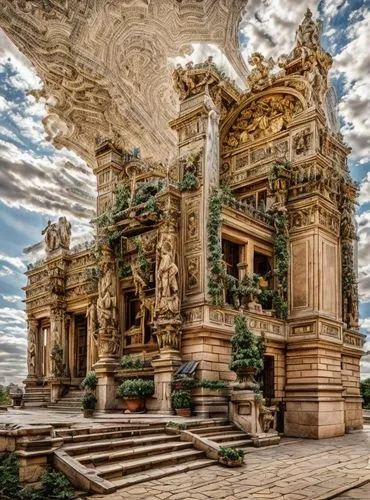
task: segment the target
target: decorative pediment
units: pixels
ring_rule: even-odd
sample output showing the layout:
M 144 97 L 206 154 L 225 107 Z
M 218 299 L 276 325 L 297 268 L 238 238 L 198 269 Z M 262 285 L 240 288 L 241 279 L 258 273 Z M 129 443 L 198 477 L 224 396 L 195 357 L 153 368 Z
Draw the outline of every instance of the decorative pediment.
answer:
M 236 149 L 244 144 L 267 138 L 276 134 L 287 128 L 295 116 L 304 109 L 304 103 L 303 99 L 292 93 L 280 91 L 275 93 L 267 92 L 248 100 L 238 108 L 234 115 L 229 121 L 227 128 L 223 136 L 223 147 L 226 151 Z

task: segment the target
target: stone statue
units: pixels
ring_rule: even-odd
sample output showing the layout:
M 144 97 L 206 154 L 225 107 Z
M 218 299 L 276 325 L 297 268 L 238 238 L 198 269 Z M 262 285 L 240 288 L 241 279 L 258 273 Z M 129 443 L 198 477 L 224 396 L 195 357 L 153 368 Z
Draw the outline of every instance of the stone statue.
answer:
M 165 236 L 159 247 L 159 262 L 157 272 L 157 282 L 156 313 L 157 317 L 177 317 L 179 314 L 179 292 L 177 279 L 178 273 L 178 269 L 173 260 L 174 250 L 172 241 L 170 236 Z
M 58 225 L 59 234 L 60 242 L 60 246 L 61 246 L 66 249 L 69 249 L 70 245 L 71 235 L 71 225 L 69 221 L 64 216 L 59 218 Z
M 258 52 L 253 52 L 247 62 L 253 67 L 247 79 L 248 85 L 251 92 L 258 92 L 271 85 L 272 79 L 270 73 L 275 64 L 274 60 L 270 57 L 267 61 L 262 54 Z
M 38 329 L 38 322 L 32 319 L 30 319 L 28 323 L 28 344 L 27 355 L 28 377 L 36 377 L 36 341 Z
M 100 328 L 105 329 L 109 327 L 115 326 L 116 312 L 116 298 L 113 289 L 113 265 L 108 261 L 103 261 L 101 266 L 102 272 L 102 276 L 99 282 L 98 290 L 99 292 L 99 296 L 97 302 L 97 315 Z
M 96 301 L 92 300 L 89 304 L 87 308 L 86 314 L 87 322 L 87 328 L 89 337 L 93 340 L 96 345 L 97 343 L 97 339 L 98 339 L 97 335 L 98 327 L 98 319 L 97 312 Z
M 100 277 L 98 287 L 97 312 L 97 318 L 99 326 L 98 343 L 98 347 L 99 361 L 106 356 L 110 358 L 117 356 L 119 352 L 120 340 L 117 328 L 117 311 L 116 282 L 115 267 L 113 257 L 110 249 L 107 247 L 103 249 L 102 259 L 99 264 L 101 274 Z
M 47 226 L 43 230 L 41 235 L 44 235 L 44 239 L 46 247 L 48 254 L 60 248 L 68 250 L 70 246 L 71 234 L 71 225 L 69 221 L 67 221 L 66 217 L 60 217 L 57 223 L 52 223 L 49 219 Z

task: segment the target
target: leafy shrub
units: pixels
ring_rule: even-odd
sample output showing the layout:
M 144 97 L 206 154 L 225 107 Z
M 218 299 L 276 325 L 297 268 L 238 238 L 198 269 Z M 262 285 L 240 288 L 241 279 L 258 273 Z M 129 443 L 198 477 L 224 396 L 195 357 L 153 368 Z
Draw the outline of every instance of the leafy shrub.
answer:
M 74 498 L 74 490 L 67 478 L 63 474 L 59 472 L 53 471 L 49 471 L 42 474 L 41 478 L 43 489 L 43 498 L 62 500 L 66 500 Z
M 10 500 L 43 500 L 47 499 L 64 500 L 68 500 L 74 498 L 74 490 L 70 483 L 62 473 L 54 471 L 49 471 L 42 474 L 40 479 L 42 484 L 40 490 L 34 490 L 26 488 L 22 488 L 19 483 L 19 463 L 18 459 L 15 455 L 11 454 L 0 457 L 0 498 Z
M 135 379 L 128 379 L 123 381 L 118 390 L 118 395 L 121 397 L 149 397 L 153 395 L 154 391 L 154 383 L 152 380 L 148 380 L 140 378 Z
M 86 393 L 82 398 L 81 402 L 82 404 L 82 408 L 86 410 L 95 410 L 96 406 L 97 400 L 94 394 L 90 393 Z
M 242 314 L 236 315 L 234 320 L 235 326 L 235 332 L 231 340 L 232 345 L 232 349 L 230 367 L 232 371 L 237 372 L 245 368 L 254 368 L 260 371 L 263 367 L 263 354 L 257 338 L 249 329 L 246 322 L 246 319 Z
M 185 391 L 181 390 L 177 391 L 172 392 L 172 405 L 174 409 L 180 409 L 191 408 L 192 404 L 192 399 L 189 393 Z
M 98 382 L 96 372 L 94 371 L 89 371 L 86 376 L 83 380 L 81 384 L 82 388 L 87 389 L 87 388 L 91 389 L 95 389 L 97 385 Z
M 197 190 L 198 184 L 197 178 L 195 174 L 189 170 L 188 170 L 184 173 L 183 180 L 179 181 L 178 185 L 180 192 L 191 191 Z
M 172 390 L 183 390 L 188 391 L 194 388 L 203 388 L 211 390 L 222 390 L 227 388 L 227 384 L 223 381 L 219 380 L 197 379 L 189 378 L 175 378 L 172 383 Z
M 128 355 L 126 355 L 121 357 L 120 363 L 120 367 L 123 369 L 128 369 L 139 370 L 151 366 L 151 361 L 148 359 L 141 358 Z
M 219 451 L 218 452 L 218 456 L 223 457 L 232 461 L 242 461 L 244 457 L 245 453 L 244 450 L 230 447 L 220 447 Z
M 363 402 L 363 406 L 367 409 L 370 405 L 370 378 L 369 378 L 362 380 L 360 383 L 360 389 L 361 395 L 364 401 Z

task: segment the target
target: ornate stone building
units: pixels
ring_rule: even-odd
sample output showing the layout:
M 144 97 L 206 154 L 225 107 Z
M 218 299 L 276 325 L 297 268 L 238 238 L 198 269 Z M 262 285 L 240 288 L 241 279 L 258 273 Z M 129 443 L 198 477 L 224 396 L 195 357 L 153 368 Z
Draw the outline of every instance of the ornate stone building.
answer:
M 70 105 L 77 114 L 78 90 L 67 85 L 68 76 L 57 92 L 43 65 L 46 92 L 73 96 L 64 105 L 62 117 L 69 116 L 71 132 L 56 136 L 58 144 L 73 144 L 93 167 L 98 189 L 95 242 L 77 253 L 69 250 L 70 227 L 64 218 L 44 228 L 47 258 L 27 272 L 26 301 L 29 329 L 27 390 L 42 383 L 54 402 L 80 383 L 87 370 L 94 368 L 98 375 L 98 406 L 101 411 L 122 408 L 116 394 L 118 381 L 124 376 L 118 365 L 122 354 L 144 357 L 149 366 L 141 370 L 142 375 L 154 378 L 156 393 L 147 406 L 153 411 L 169 411 L 170 380 L 183 361 L 198 361 L 196 377 L 232 381 L 235 375 L 228 369 L 235 314 L 244 314 L 252 331 L 265 340 L 265 367 L 261 379 L 265 398 L 280 405 L 280 428 L 286 435 L 319 438 L 341 435 L 347 430 L 362 427 L 361 399 L 359 392 L 359 366 L 364 338 L 358 331 L 358 299 L 355 267 L 356 239 L 354 211 L 357 189 L 348 172 L 347 159 L 349 151 L 338 130 L 327 76 L 333 61 L 320 45 L 319 25 L 308 11 L 297 31 L 295 45 L 290 53 L 273 62 L 254 52 L 249 61 L 252 69 L 247 77 L 248 92 L 241 92 L 210 60 L 198 65 L 178 66 L 173 73 L 173 87 L 179 99 L 178 117 L 169 122 L 172 132 L 154 116 L 157 92 L 146 106 L 148 82 L 144 83 L 130 130 L 131 143 L 143 145 L 142 156 L 134 149 L 125 148 L 117 134 L 103 134 L 124 122 L 111 93 L 104 124 L 92 105 L 104 97 L 104 79 L 80 120 L 90 122 L 85 130 L 67 109 Z M 199 393 L 195 410 L 199 415 L 227 413 L 227 396 Z M 227 42 L 225 48 L 241 76 L 245 69 Z M 2 23 L 17 41 L 14 20 L 6 19 Z M 150 139 L 157 138 L 160 145 L 147 161 Z M 166 155 L 176 136 L 178 150 L 171 161 Z M 38 15 L 46 26 L 49 14 L 41 9 Z M 78 81 L 77 63 L 68 67 Z M 93 136 L 94 112 L 100 134 Z M 63 12 L 51 10 L 58 23 Z M 220 12 L 226 16 L 222 2 L 218 2 Z M 150 10 L 149 1 L 139 8 Z

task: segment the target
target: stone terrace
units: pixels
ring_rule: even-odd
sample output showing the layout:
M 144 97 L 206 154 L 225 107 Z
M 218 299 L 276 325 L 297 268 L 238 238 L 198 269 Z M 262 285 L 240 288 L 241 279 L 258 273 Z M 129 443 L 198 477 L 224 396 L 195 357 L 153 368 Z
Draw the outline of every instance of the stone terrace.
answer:
M 114 494 L 102 497 L 98 495 L 90 496 L 92 500 L 104 499 L 109 500 L 131 499 L 135 500 L 197 500 L 220 499 L 229 500 L 248 499 L 321 500 L 334 498 L 353 499 L 370 499 L 370 485 L 362 486 L 370 480 L 370 425 L 362 432 L 348 434 L 343 437 L 317 441 L 305 440 L 283 439 L 281 445 L 262 449 L 251 449 L 246 456 L 246 465 L 242 468 L 228 469 L 215 465 L 203 469 L 180 474 L 116 491 Z

